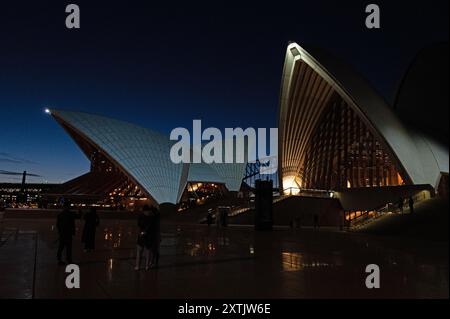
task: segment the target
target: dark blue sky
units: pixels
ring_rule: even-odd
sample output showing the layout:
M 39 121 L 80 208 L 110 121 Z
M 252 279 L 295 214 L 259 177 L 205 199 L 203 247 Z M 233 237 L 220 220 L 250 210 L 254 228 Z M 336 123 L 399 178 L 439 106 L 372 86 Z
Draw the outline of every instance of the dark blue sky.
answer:
M 88 170 L 89 164 L 79 149 L 56 123 L 42 112 L 45 107 L 94 112 L 126 120 L 167 133 L 176 126 L 190 127 L 193 119 L 202 119 L 204 126 L 229 127 L 275 127 L 280 84 L 286 46 L 290 40 L 327 49 L 348 62 L 367 78 L 390 101 L 395 88 L 417 51 L 427 45 L 448 40 L 448 0 L 437 0 L 417 3 L 410 1 L 373 1 L 381 6 L 382 30 L 369 30 L 364 27 L 366 1 L 281 1 L 245 3 L 210 1 L 203 4 L 191 1 L 171 2 L 164 7 L 153 5 L 148 1 L 73 1 L 32 1 L 0 5 L 0 170 L 19 171 L 26 170 L 44 177 L 29 180 L 59 182 L 70 179 Z M 65 29 L 65 5 L 75 3 L 81 7 L 81 30 Z M 17 181 L 1 174 L 0 181 Z

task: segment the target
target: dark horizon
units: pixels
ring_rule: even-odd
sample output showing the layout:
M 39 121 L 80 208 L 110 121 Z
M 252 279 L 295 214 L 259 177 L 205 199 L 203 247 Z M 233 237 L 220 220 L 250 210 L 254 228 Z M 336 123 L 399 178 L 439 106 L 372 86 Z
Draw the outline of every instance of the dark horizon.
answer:
M 435 0 L 433 6 L 423 6 L 404 1 L 377 1 L 381 9 L 381 30 L 369 30 L 364 27 L 366 1 L 349 1 L 344 4 L 328 1 L 284 3 L 276 7 L 252 4 L 235 6 L 222 4 L 177 5 L 158 7 L 140 2 L 126 5 L 108 2 L 75 1 L 81 8 L 81 30 L 67 30 L 64 25 L 66 3 L 46 1 L 24 5 L 3 3 L 0 15 L 0 33 L 2 40 L 0 55 L 0 106 L 2 129 L 0 137 L 0 170 L 19 172 L 24 170 L 44 177 L 30 178 L 30 182 L 39 181 L 62 182 L 73 178 L 89 170 L 89 161 L 55 121 L 43 112 L 46 107 L 90 112 L 124 120 L 165 133 L 178 126 L 191 127 L 193 119 L 202 119 L 205 126 L 226 127 L 275 127 L 285 50 L 289 41 L 320 47 L 343 59 L 363 75 L 388 102 L 392 104 L 396 89 L 411 62 L 422 48 L 441 42 L 448 42 L 448 1 Z M 0 176 L 0 182 L 20 182 L 21 177 Z

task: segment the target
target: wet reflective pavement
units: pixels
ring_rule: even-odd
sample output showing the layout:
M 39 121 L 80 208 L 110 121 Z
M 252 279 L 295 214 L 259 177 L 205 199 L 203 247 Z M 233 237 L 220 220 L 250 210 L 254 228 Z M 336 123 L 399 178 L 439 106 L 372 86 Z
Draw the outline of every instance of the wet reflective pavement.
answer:
M 136 230 L 135 221 L 102 221 L 97 233 L 96 252 L 84 253 L 80 241 L 80 223 L 74 240 L 73 261 L 81 267 L 81 289 L 67 289 L 65 285 L 65 267 L 56 265 L 57 236 L 53 220 L 6 219 L 0 238 L 0 298 L 269 298 L 448 298 L 448 243 L 437 243 L 395 238 L 376 237 L 325 230 L 276 230 L 272 232 L 255 232 L 252 228 L 234 227 L 219 231 L 215 227 L 163 224 L 160 265 L 158 269 L 134 271 Z M 368 264 L 377 264 L 381 271 L 381 289 L 367 289 L 365 285 L 366 274 L 365 269 Z

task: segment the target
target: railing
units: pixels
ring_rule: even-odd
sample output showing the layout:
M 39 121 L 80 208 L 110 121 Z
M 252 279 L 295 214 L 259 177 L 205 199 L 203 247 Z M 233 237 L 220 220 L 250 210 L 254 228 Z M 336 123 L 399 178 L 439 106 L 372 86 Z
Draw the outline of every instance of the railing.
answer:
M 362 214 L 348 220 L 349 226 L 349 227 L 354 229 L 355 228 L 362 227 L 362 226 L 374 221 L 384 216 L 392 214 L 397 214 L 400 210 L 401 209 L 396 209 L 393 203 L 389 203 L 387 204 L 382 206 L 376 209 L 368 211 L 364 211 Z
M 399 202 L 397 203 L 393 203 L 391 202 L 372 210 L 366 211 L 362 214 L 348 220 L 349 227 L 354 229 L 361 227 L 378 219 L 385 216 L 395 214 L 399 215 L 407 213 L 405 211 L 410 208 L 405 209 L 405 201 L 409 201 L 409 197 L 408 199 L 403 199 L 403 203 L 401 207 Z M 426 190 L 412 196 L 414 202 L 414 206 L 421 202 L 430 198 L 430 194 Z
M 280 196 L 284 196 L 285 198 L 291 196 L 306 196 L 310 197 L 329 198 L 333 198 L 334 196 L 334 192 L 329 190 L 307 189 L 300 188 L 296 187 L 290 187 L 283 189 Z
M 245 208 L 239 208 L 231 211 L 228 215 L 230 217 L 234 217 L 241 214 L 245 213 L 251 210 L 253 208 L 247 207 L 243 207 Z
M 331 191 L 321 190 L 307 189 L 303 189 L 292 187 L 284 189 L 282 193 L 280 194 L 276 191 L 279 195 L 273 198 L 273 202 L 274 204 L 279 202 L 292 196 L 303 196 L 307 197 L 328 198 L 333 198 L 335 194 Z M 239 208 L 233 211 L 229 216 L 233 217 L 249 211 L 254 207 L 246 207 L 244 208 Z M 281 195 L 287 193 L 290 195 Z
M 230 207 L 230 212 L 226 215 L 229 217 L 234 217 L 245 213 L 251 210 L 253 208 L 249 207 Z M 207 222 L 207 218 L 205 217 L 204 217 L 199 220 L 199 223 L 203 223 Z M 216 211 L 212 214 L 212 218 L 216 219 L 217 210 L 213 210 Z

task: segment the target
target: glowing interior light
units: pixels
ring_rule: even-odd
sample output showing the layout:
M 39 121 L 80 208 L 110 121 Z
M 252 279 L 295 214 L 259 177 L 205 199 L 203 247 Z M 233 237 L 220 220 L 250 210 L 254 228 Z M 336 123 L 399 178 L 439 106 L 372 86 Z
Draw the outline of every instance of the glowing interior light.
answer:
M 283 177 L 283 184 L 284 194 L 287 195 L 296 195 L 300 193 L 300 188 L 296 181 L 295 182 L 296 177 L 294 176 L 285 176 L 287 177 Z

